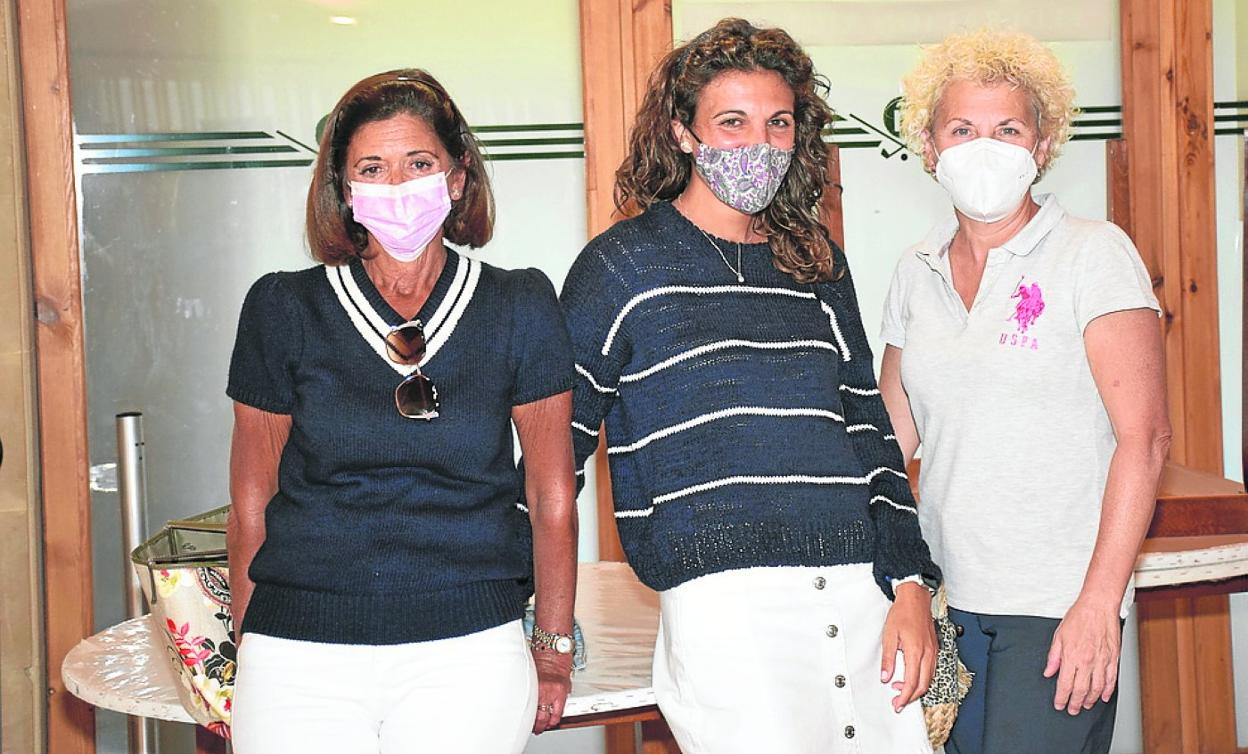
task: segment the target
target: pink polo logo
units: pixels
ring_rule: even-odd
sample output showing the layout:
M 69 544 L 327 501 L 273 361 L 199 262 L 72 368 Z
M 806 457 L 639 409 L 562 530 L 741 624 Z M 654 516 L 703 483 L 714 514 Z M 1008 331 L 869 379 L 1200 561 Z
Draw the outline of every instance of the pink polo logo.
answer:
M 1028 330 L 1044 312 L 1045 304 L 1040 286 L 1034 282 L 1027 286 L 1021 278 L 1010 298 L 1017 299 L 1014 311 L 1007 321 L 1017 321 L 1017 333 L 1001 333 L 999 344 L 1034 350 L 1038 350 L 1038 338 L 1026 334 Z

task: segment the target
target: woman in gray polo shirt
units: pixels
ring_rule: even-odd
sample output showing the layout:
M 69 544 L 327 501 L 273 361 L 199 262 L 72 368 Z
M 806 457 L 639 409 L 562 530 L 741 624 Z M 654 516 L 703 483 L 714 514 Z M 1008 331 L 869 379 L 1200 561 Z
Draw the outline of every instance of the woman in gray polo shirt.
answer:
M 884 355 L 880 386 L 906 459 L 923 445 L 919 514 L 923 532 L 944 572 L 954 619 L 965 630 L 958 647 L 976 679 L 946 750 L 952 754 L 1108 752 L 1113 728 L 1122 619 L 1132 599 L 1131 576 L 1136 555 L 1147 529 L 1170 436 L 1165 399 L 1162 340 L 1149 276 L 1129 238 L 1112 223 L 1069 216 L 1053 195 L 1032 197 L 1031 185 L 1052 163 L 1069 133 L 1074 93 L 1053 52 L 1024 34 L 985 31 L 950 37 L 926 51 L 905 82 L 904 134 L 952 199 L 956 215 L 901 257 L 887 298 L 883 322 Z

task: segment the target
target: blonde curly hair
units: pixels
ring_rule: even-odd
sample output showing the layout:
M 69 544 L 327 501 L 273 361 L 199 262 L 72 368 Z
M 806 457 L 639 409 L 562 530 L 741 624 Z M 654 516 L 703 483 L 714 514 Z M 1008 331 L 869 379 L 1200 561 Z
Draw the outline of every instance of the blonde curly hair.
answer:
M 1040 139 L 1049 138 L 1047 156 L 1042 165 L 1041 174 L 1051 165 L 1070 136 L 1072 121 L 1076 114 L 1074 103 L 1075 92 L 1061 63 L 1049 48 L 1033 37 L 1024 33 L 986 28 L 963 34 L 952 34 L 936 45 L 924 48 L 920 61 L 903 80 L 900 126 L 901 137 L 911 149 L 921 154 L 923 150 L 923 133 L 931 129 L 937 107 L 947 85 L 955 80 L 968 80 L 988 85 L 1003 82 L 1021 87 L 1029 93 L 1036 107 Z

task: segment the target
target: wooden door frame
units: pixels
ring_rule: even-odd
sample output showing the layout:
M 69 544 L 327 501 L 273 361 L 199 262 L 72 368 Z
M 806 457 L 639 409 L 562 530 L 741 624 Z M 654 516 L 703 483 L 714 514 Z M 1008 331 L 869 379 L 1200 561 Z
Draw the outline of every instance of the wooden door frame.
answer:
M 43 573 L 45 616 L 45 653 L 48 691 L 47 744 L 49 754 L 95 754 L 94 708 L 66 692 L 59 669 L 67 652 L 93 631 L 91 529 L 86 416 L 85 359 L 73 145 L 73 124 L 68 71 L 68 44 L 65 0 L 15 0 L 18 17 L 18 44 L 21 73 L 31 257 L 36 319 L 36 380 L 38 392 L 39 461 L 43 526 Z

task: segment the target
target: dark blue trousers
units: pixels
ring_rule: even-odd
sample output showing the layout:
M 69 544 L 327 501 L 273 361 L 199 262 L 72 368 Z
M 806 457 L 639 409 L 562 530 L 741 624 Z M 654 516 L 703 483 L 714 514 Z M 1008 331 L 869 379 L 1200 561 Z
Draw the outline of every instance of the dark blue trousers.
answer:
M 1053 707 L 1057 678 L 1042 677 L 1053 635 L 1061 621 L 1048 618 L 975 614 L 949 608 L 950 618 L 963 629 L 957 643 L 962 660 L 975 675 L 972 687 L 962 705 L 945 750 L 947 754 L 1108 754 L 1111 742 L 1117 705 L 1117 688 L 1109 703 L 1100 702 L 1075 716 Z

